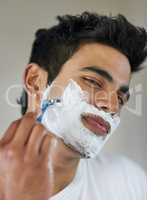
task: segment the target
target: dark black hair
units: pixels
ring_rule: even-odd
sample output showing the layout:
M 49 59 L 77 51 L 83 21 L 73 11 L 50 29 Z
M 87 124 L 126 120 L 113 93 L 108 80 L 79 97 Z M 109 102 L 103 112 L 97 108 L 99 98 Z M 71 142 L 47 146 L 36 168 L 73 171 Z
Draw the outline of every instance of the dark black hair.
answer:
M 131 67 L 131 72 L 135 72 L 141 69 L 141 64 L 145 59 L 147 55 L 147 33 L 144 28 L 139 27 L 135 26 L 129 22 L 123 15 L 111 16 L 99 15 L 95 13 L 84 12 L 80 15 L 71 16 L 71 15 L 57 16 L 58 24 L 48 29 L 39 29 L 36 33 L 36 37 L 32 47 L 32 50 L 29 62 L 37 63 L 39 66 L 48 72 L 48 81 L 52 82 L 58 74 L 62 66 L 78 49 L 82 43 L 95 42 L 101 43 L 115 48 L 125 55 L 128 59 L 130 63 Z M 17 102 L 21 105 L 21 112 L 23 116 L 27 109 L 27 94 L 24 89 L 20 98 Z

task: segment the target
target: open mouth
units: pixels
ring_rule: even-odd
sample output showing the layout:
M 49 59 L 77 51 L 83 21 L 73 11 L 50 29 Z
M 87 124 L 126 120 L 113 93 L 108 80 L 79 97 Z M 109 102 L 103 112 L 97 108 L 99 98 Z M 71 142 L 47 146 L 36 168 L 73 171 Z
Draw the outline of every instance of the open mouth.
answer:
M 81 115 L 81 119 L 85 127 L 92 131 L 94 133 L 99 136 L 105 136 L 109 133 L 111 128 L 109 123 L 106 121 L 101 117 L 100 116 L 89 113 L 86 113 Z

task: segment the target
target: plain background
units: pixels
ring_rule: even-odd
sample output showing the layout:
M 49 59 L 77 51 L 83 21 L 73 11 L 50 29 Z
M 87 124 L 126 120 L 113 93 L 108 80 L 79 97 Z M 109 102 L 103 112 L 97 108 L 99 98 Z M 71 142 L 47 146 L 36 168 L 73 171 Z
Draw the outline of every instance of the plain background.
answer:
M 0 82 L 0 131 L 2 135 L 12 120 L 14 120 L 20 116 L 20 110 L 16 103 L 16 98 L 20 96 L 22 81 L 22 76 L 30 54 L 32 41 L 33 41 L 35 31 L 39 28 L 48 27 L 55 24 L 56 22 L 55 16 L 65 14 L 79 14 L 83 11 L 93 11 L 102 14 L 110 14 L 114 15 L 119 13 L 123 14 L 134 24 L 147 28 L 147 0 L 102 0 L 104 1 L 96 0 L 56 0 L 52 1 L 48 0 L 0 0 Z M 147 104 L 147 69 L 133 76 L 134 77 L 131 84 L 132 96 L 129 103 L 122 113 L 122 118 L 120 127 L 104 147 L 104 151 L 123 153 L 139 163 L 143 168 L 147 170 Z M 137 114 L 134 113 L 137 107 L 137 112 L 142 112 Z

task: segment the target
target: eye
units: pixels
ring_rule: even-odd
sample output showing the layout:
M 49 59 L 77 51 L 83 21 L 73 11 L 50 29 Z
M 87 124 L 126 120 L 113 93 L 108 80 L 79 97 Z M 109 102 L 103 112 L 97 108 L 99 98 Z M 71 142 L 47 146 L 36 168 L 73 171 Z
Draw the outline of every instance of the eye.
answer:
M 102 88 L 102 83 L 101 83 L 94 79 L 87 77 L 89 78 L 85 77 L 82 77 L 83 80 L 87 83 L 97 88 Z
M 119 103 L 122 107 L 125 103 L 125 102 L 122 96 L 118 96 Z

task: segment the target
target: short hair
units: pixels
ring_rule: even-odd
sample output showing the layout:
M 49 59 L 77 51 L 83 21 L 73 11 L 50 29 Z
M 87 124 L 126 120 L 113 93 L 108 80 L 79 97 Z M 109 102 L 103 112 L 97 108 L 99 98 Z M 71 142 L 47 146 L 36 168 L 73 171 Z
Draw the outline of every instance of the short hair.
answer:
M 60 71 L 62 66 L 79 48 L 81 43 L 95 42 L 107 45 L 112 47 L 116 49 L 122 53 L 128 58 L 131 68 L 131 72 L 135 72 L 140 70 L 142 62 L 144 61 L 147 55 L 147 50 L 146 46 L 147 42 L 147 33 L 145 29 L 141 27 L 135 26 L 128 21 L 123 15 L 112 16 L 100 15 L 96 13 L 84 12 L 79 15 L 69 15 L 57 16 L 58 24 L 48 29 L 41 29 L 37 30 L 35 39 L 32 48 L 31 57 L 30 55 L 29 63 L 33 62 L 38 64 L 42 68 L 48 72 L 48 81 L 51 82 L 54 80 Z M 21 106 L 21 114 L 24 115 L 27 109 L 28 99 L 27 92 L 23 89 L 21 96 L 17 101 Z

